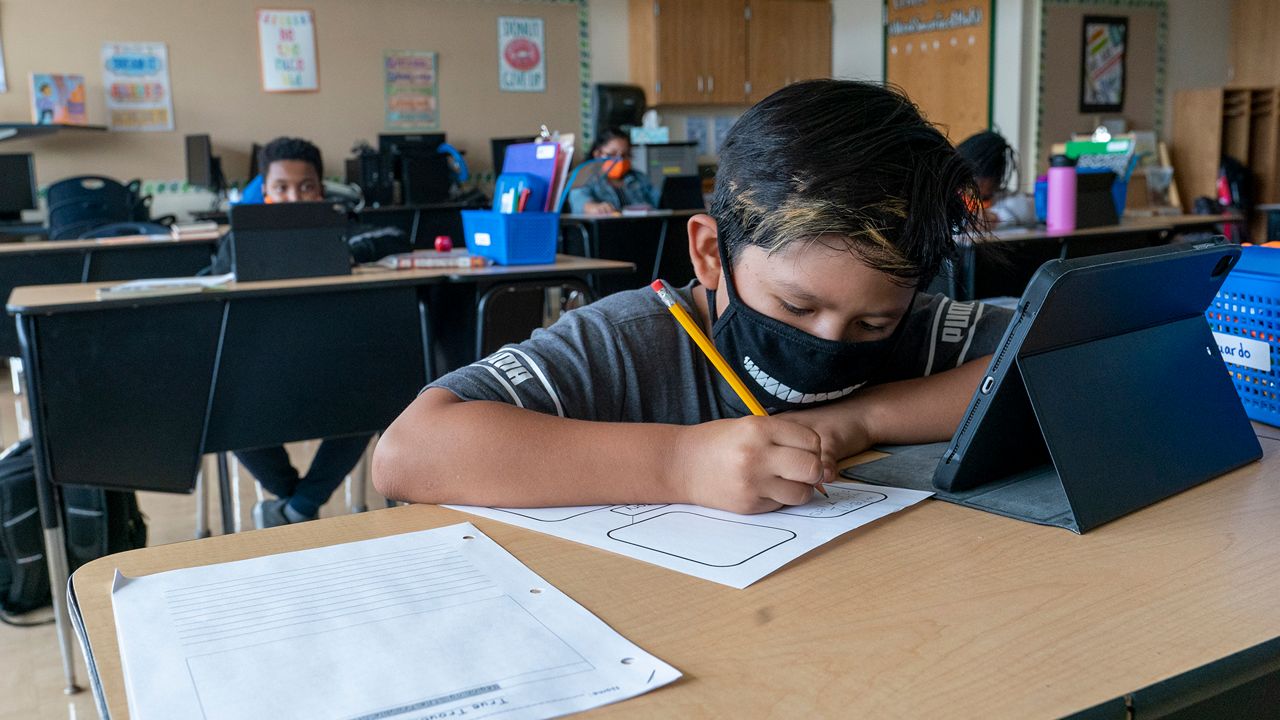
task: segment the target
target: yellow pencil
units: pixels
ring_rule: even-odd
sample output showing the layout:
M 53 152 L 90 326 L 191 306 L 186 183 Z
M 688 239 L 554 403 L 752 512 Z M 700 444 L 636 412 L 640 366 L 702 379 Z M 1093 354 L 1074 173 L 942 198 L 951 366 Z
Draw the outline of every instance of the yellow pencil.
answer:
M 741 380 L 692 317 L 662 280 L 655 280 L 650 287 L 654 290 L 682 327 L 751 412 L 754 416 L 768 416 L 767 412 Z M 829 497 L 820 481 L 816 487 L 823 495 Z

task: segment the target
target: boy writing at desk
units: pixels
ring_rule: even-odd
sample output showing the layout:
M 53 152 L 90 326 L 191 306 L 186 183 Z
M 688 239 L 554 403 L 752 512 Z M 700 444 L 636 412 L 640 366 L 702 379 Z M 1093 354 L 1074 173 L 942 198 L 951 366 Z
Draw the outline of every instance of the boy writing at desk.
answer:
M 973 175 L 948 141 L 901 94 L 874 84 L 825 80 L 790 85 L 747 111 L 730 132 L 722 149 L 711 212 L 689 220 L 690 253 L 697 281 L 675 291 L 770 416 L 753 417 L 649 288 L 619 293 L 566 315 L 550 328 L 430 384 L 384 434 L 374 458 L 374 484 L 386 496 L 419 502 L 523 506 L 682 502 L 752 514 L 810 501 L 816 483 L 834 480 L 836 461 L 878 443 L 918 443 L 950 438 L 1009 318 L 1008 312 L 921 293 L 955 247 L 955 236 L 973 229 Z

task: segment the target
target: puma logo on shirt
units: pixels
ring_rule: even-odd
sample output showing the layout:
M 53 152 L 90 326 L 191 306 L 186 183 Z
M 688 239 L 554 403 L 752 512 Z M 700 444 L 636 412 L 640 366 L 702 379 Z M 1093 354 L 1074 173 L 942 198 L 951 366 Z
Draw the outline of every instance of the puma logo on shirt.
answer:
M 504 372 L 513 386 L 518 386 L 525 381 L 532 378 L 531 373 L 527 371 L 519 359 L 511 351 L 500 351 L 483 360 Z

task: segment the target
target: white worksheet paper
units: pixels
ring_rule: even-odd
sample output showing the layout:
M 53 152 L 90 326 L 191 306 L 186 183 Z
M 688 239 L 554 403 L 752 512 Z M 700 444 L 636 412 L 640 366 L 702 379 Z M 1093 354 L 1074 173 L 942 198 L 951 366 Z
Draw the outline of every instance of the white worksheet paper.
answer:
M 844 482 L 825 485 L 830 498 L 816 494 L 810 503 L 755 515 L 742 515 L 690 505 L 674 504 L 606 505 L 529 509 L 488 508 L 465 506 L 448 507 L 596 547 L 742 590 L 792 560 L 853 529 L 914 504 L 932 495 L 928 492 Z
M 270 718 L 418 719 L 448 717 L 550 718 L 626 699 L 677 680 L 680 672 L 636 646 L 542 579 L 467 522 L 443 528 L 221 564 L 173 571 L 132 579 L 117 575 L 112 598 L 130 713 L 132 718 L 202 718 L 206 720 Z

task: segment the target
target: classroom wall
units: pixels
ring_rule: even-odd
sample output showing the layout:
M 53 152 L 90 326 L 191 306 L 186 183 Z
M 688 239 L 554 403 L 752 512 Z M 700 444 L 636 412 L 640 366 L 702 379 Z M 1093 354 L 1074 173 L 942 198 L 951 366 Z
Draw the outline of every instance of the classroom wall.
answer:
M 533 133 L 539 124 L 581 132 L 578 9 L 577 2 L 476 2 L 469 0 L 307 0 L 279 7 L 313 9 L 316 20 L 320 92 L 272 95 L 261 91 L 255 9 L 266 6 L 259 0 L 169 0 L 158 4 L 149 0 L 5 0 L 0 3 L 0 30 L 10 90 L 0 96 L 0 119 L 30 122 L 28 72 L 83 73 L 88 87 L 90 123 L 105 122 L 99 55 L 103 41 L 163 41 L 168 44 L 176 130 L 157 133 L 64 133 L 36 140 L 4 142 L 3 152 L 34 151 L 41 185 L 72 174 L 98 172 L 121 178 L 173 179 L 185 177 L 183 134 L 209 133 L 231 179 L 246 175 L 250 144 L 287 133 L 313 138 L 324 153 L 327 175 L 342 175 L 342 161 L 358 139 L 374 142 L 383 125 L 382 51 L 390 48 L 438 51 L 441 123 L 451 142 L 465 150 L 474 169 L 490 167 L 488 138 Z M 497 19 L 500 15 L 544 17 L 548 79 L 546 93 L 514 93 L 498 91 Z

